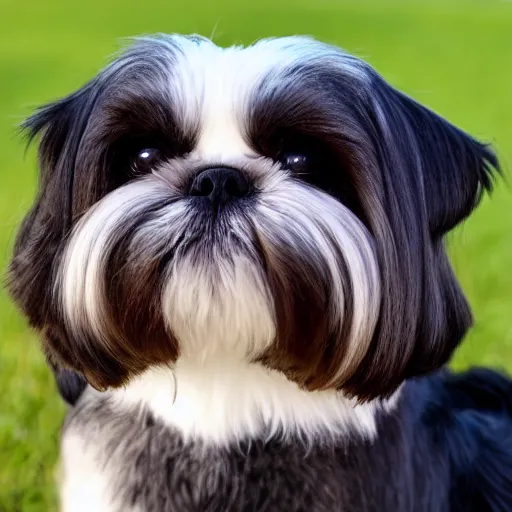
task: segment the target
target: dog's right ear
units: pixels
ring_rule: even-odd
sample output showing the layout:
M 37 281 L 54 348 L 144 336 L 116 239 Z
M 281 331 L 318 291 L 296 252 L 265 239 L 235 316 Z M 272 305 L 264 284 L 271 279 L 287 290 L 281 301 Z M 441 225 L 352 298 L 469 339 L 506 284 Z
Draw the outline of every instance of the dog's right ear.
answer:
M 15 242 L 12 260 L 8 269 L 7 283 L 10 293 L 33 327 L 41 330 L 51 319 L 53 280 L 53 272 L 57 262 L 62 244 L 71 227 L 71 206 L 76 155 L 95 100 L 92 87 L 88 84 L 73 94 L 61 100 L 40 108 L 22 124 L 21 129 L 27 134 L 29 142 L 41 135 L 38 154 L 39 172 L 38 192 L 32 208 L 23 221 Z

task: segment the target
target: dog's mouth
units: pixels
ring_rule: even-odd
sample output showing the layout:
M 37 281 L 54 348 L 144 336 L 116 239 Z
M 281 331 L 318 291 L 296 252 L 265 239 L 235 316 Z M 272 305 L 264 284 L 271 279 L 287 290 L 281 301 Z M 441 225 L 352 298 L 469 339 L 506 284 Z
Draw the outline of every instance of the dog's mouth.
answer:
M 201 218 L 202 226 L 206 231 L 219 232 L 228 232 L 232 229 L 236 222 L 236 218 L 246 219 L 250 216 L 254 202 L 253 197 L 246 197 L 226 202 L 211 202 L 205 198 L 191 198 L 190 202 L 195 211 L 195 214 Z

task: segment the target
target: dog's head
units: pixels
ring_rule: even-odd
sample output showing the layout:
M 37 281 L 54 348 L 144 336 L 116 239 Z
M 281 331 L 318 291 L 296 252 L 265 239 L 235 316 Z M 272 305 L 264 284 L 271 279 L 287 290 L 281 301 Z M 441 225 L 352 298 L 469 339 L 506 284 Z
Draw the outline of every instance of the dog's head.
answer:
M 390 394 L 405 378 L 429 371 L 445 363 L 471 323 L 470 311 L 448 263 L 442 237 L 469 214 L 490 184 L 497 161 L 491 150 L 388 85 L 369 65 L 335 48 L 304 38 L 267 39 L 250 47 L 222 49 L 200 37 L 164 36 L 140 39 L 79 91 L 36 112 L 24 125 L 32 138 L 40 133 L 40 189 L 34 206 L 22 225 L 10 270 L 10 291 L 34 327 L 41 331 L 49 358 L 82 373 L 96 387 L 118 386 L 152 365 L 173 363 L 178 358 L 233 358 L 259 362 L 279 371 L 308 389 L 338 388 L 363 399 Z

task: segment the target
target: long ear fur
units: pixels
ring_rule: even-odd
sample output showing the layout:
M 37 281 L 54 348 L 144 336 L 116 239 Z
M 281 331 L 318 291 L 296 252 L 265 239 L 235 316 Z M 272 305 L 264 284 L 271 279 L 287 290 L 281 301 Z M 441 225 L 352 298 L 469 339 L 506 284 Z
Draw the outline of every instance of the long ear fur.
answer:
M 41 134 L 38 156 L 40 173 L 38 193 L 33 207 L 23 221 L 14 246 L 14 253 L 7 276 L 7 285 L 12 296 L 20 308 L 28 318 L 31 326 L 43 332 L 43 337 L 52 336 L 52 324 L 56 321 L 52 303 L 53 277 L 60 255 L 60 250 L 71 228 L 71 208 L 75 161 L 83 134 L 96 98 L 90 83 L 77 92 L 61 100 L 41 108 L 22 125 L 22 129 L 27 133 L 29 142 Z M 48 340 L 43 339 L 43 343 L 47 349 L 47 355 L 53 360 L 55 355 L 49 348 Z
M 471 312 L 450 267 L 444 248 L 443 235 L 468 216 L 478 203 L 483 191 L 492 189 L 493 170 L 498 168 L 497 158 L 488 146 L 477 141 L 429 110 L 392 88 L 373 71 L 369 70 L 370 79 L 365 101 L 367 133 L 375 150 L 370 178 L 367 184 L 365 209 L 371 229 L 376 239 L 381 271 L 383 299 L 379 326 L 365 360 L 345 387 L 363 398 L 392 392 L 404 378 L 428 372 L 444 364 L 463 337 L 472 322 Z

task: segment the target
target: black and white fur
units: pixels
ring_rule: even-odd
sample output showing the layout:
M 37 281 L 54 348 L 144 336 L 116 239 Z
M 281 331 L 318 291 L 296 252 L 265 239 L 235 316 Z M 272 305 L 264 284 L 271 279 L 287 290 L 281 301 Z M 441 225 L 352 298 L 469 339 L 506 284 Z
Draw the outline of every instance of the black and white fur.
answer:
M 61 392 L 71 405 L 62 434 L 61 506 L 63 511 L 377 511 L 512 510 L 512 384 L 503 376 L 481 369 L 457 377 L 441 370 L 471 324 L 471 312 L 450 268 L 442 237 L 472 212 L 484 190 L 490 190 L 497 163 L 493 151 L 388 85 L 369 65 L 331 46 L 301 37 L 263 40 L 247 48 L 219 48 L 206 38 L 175 36 L 142 37 L 79 91 L 36 112 L 25 124 L 31 138 L 40 134 L 40 187 L 36 202 L 20 229 L 9 274 L 10 292 L 41 336 Z

